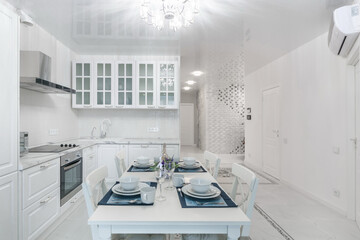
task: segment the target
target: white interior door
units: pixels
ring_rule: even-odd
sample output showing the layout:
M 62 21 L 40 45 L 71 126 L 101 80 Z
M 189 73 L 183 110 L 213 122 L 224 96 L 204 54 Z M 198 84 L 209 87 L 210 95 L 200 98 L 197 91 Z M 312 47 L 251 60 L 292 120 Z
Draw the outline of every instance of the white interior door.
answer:
M 262 147 L 263 167 L 263 171 L 277 178 L 281 177 L 280 176 L 280 164 L 279 141 L 279 87 L 269 89 L 263 91 L 262 104 Z
M 355 168 L 355 192 L 356 200 L 355 198 L 356 206 L 356 211 L 355 213 L 356 221 L 360 229 L 360 147 L 359 143 L 360 137 L 360 88 L 360 64 L 358 63 L 355 67 L 355 77 L 356 75 L 355 81 L 356 95 L 355 93 L 356 98 L 355 105 L 355 122 L 356 136 L 357 142 Z
M 194 145 L 194 104 L 190 103 L 182 103 L 180 104 L 180 108 L 181 136 L 181 145 Z

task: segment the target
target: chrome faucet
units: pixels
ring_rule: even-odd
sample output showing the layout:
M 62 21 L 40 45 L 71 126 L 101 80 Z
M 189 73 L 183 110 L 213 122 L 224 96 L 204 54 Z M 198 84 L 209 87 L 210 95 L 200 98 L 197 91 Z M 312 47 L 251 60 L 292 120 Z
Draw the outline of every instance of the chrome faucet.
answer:
M 96 129 L 95 125 L 92 129 L 91 134 L 91 139 L 95 138 L 94 137 L 94 130 L 96 130 Z

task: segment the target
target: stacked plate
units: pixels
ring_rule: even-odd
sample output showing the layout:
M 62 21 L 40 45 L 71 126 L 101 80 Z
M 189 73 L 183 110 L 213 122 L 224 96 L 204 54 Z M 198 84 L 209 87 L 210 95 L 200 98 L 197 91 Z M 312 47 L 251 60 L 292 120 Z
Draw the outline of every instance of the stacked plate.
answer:
M 150 163 L 146 164 L 141 164 L 137 162 L 134 162 L 133 166 L 137 168 L 146 169 L 147 168 L 149 168 L 154 165 Z
M 192 165 L 187 165 L 182 162 L 183 163 L 179 163 L 179 167 L 185 169 L 196 169 L 200 168 L 200 163 L 196 163 Z
M 149 185 L 145 183 L 139 183 L 138 186 L 134 187 L 136 188 L 132 190 L 126 190 L 121 187 L 121 184 L 116 184 L 116 185 L 112 187 L 112 191 L 116 194 L 126 196 L 130 196 L 139 195 L 140 193 L 140 189 L 144 187 L 148 187 Z
M 220 196 L 221 192 L 219 189 L 214 186 L 211 185 L 209 190 L 207 192 L 203 193 L 199 193 L 193 190 L 191 186 L 191 184 L 187 185 L 186 184 L 183 188 L 182 186 L 182 192 L 187 195 L 191 197 L 197 198 L 200 199 L 208 199 L 215 198 L 219 196 Z

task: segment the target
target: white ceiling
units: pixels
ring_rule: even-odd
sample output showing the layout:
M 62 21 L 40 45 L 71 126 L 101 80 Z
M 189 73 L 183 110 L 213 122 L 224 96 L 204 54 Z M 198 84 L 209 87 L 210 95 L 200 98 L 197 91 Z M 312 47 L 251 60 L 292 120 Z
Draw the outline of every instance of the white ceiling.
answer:
M 218 46 L 227 51 L 238 51 L 239 46 L 244 46 L 246 75 L 312 39 L 327 31 L 332 10 L 340 6 L 352 3 L 352 0 L 200 0 L 200 14 L 196 16 L 195 23 L 187 29 L 183 29 L 175 33 L 170 31 L 158 31 L 142 22 L 138 17 L 140 0 L 6 0 L 16 7 L 24 10 L 40 25 L 77 53 L 82 54 L 115 54 L 138 55 L 181 55 L 181 77 L 183 82 L 189 79 L 197 79 L 189 74 L 193 71 L 197 70 L 202 66 L 201 62 L 212 48 Z M 101 26 L 105 26 L 108 36 L 103 35 Z M 85 35 L 81 30 L 87 29 L 91 34 Z M 199 69 L 206 73 L 207 69 Z

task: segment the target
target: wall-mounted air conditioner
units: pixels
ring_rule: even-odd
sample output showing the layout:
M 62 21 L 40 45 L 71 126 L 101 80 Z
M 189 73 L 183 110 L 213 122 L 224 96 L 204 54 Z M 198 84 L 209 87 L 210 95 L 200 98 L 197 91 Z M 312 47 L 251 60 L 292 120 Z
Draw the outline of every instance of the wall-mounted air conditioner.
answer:
M 353 46 L 356 40 L 359 35 L 360 29 L 360 4 L 356 4 L 354 5 L 346 6 L 336 9 L 333 13 L 332 21 L 329 32 L 328 41 L 329 47 L 334 54 L 339 55 L 343 57 L 347 57 Z

